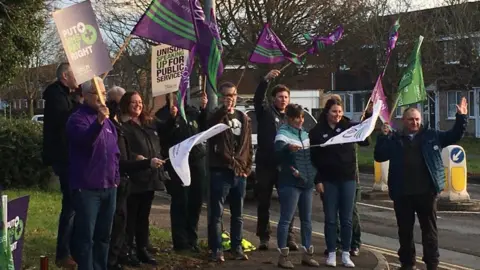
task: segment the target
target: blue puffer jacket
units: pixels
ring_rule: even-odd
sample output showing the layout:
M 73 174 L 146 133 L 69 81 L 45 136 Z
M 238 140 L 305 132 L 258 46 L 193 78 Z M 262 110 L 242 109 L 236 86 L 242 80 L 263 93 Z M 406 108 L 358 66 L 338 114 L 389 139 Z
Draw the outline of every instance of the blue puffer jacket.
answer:
M 314 184 L 314 179 L 316 174 L 316 170 L 313 166 L 310 159 L 310 150 L 309 148 L 310 144 L 308 134 L 304 129 L 299 129 L 284 123 L 278 130 L 275 140 L 275 149 L 279 164 L 280 172 L 278 186 L 294 186 L 300 188 L 313 188 Z M 303 147 L 299 151 L 293 152 L 289 150 L 289 144 Z M 293 174 L 297 169 L 300 175 L 297 177 Z
M 435 188 L 437 194 L 443 190 L 445 185 L 445 174 L 441 154 L 443 148 L 456 143 L 462 138 L 465 132 L 468 121 L 467 116 L 457 114 L 455 123 L 452 129 L 445 131 L 441 131 L 430 129 L 423 130 L 423 137 L 421 145 L 421 150 Z M 403 191 L 403 144 L 401 134 L 397 132 L 393 132 L 387 136 L 381 134 L 377 139 L 374 151 L 374 161 L 381 162 L 389 161 L 388 183 L 389 191 L 389 195 L 392 200 L 395 200 L 401 196 Z

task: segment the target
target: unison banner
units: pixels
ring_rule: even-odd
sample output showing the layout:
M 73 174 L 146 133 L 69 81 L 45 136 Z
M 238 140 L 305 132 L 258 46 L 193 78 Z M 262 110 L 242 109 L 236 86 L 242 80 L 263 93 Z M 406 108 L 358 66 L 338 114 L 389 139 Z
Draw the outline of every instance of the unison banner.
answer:
M 152 68 L 151 66 L 152 74 L 152 96 L 157 96 L 167 94 L 179 90 L 180 82 L 183 73 L 187 64 L 189 55 L 189 51 L 184 49 L 164 44 L 158 46 L 152 47 Z

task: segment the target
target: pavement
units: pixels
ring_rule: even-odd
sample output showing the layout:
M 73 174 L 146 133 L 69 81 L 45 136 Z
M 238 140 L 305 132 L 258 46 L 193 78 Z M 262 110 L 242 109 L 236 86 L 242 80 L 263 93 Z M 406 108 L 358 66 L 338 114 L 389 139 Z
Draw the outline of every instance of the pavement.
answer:
M 202 268 L 208 268 L 231 269 L 233 270 L 246 268 L 258 270 L 279 269 L 276 265 L 278 257 L 278 251 L 276 251 L 276 238 L 272 237 L 270 242 L 271 248 L 269 251 L 255 251 L 247 253 L 249 257 L 249 261 L 240 261 L 230 260 L 226 254 L 226 262 L 221 264 L 202 266 Z M 356 269 L 373 269 L 377 270 L 390 269 L 384 256 L 378 252 L 367 248 L 363 248 L 359 256 L 351 258 L 356 265 Z M 163 193 L 159 193 L 155 200 L 150 217 L 152 225 L 162 228 L 170 229 L 169 204 L 169 196 Z M 312 237 L 312 242 L 315 249 L 315 258 L 321 265 L 319 269 L 330 269 L 325 266 L 325 258 L 323 254 L 325 247 L 323 235 L 315 230 Z M 256 217 L 245 213 L 244 218 L 244 237 L 256 246 L 260 245 L 258 239 L 255 235 L 256 225 Z M 206 240 L 207 234 L 207 228 L 206 209 L 203 209 L 199 224 L 199 237 Z M 311 269 L 300 264 L 301 256 L 301 251 L 291 252 L 291 257 L 296 269 Z M 227 209 L 224 216 L 224 227 L 229 228 L 230 217 Z M 341 262 L 339 254 L 337 262 L 338 264 L 337 269 L 347 269 L 340 266 Z M 279 220 L 275 216 L 272 220 Z M 300 235 L 297 231 L 297 239 Z M 272 229 L 275 231 L 275 224 Z

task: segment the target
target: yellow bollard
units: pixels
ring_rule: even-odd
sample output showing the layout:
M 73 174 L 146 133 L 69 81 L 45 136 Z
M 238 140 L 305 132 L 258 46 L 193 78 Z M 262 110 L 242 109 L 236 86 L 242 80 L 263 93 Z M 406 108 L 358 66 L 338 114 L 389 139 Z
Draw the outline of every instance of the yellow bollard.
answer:
M 442 150 L 442 158 L 443 164 L 445 168 L 445 188 L 441 193 L 439 198 L 450 201 L 467 201 L 471 199 L 467 191 L 467 176 L 466 155 L 465 151 L 461 146 L 457 145 L 452 145 L 447 147 Z
M 383 192 L 388 191 L 388 187 L 387 182 L 388 184 L 388 179 L 389 161 L 383 162 L 381 163 L 374 161 L 374 180 L 373 191 L 379 191 Z

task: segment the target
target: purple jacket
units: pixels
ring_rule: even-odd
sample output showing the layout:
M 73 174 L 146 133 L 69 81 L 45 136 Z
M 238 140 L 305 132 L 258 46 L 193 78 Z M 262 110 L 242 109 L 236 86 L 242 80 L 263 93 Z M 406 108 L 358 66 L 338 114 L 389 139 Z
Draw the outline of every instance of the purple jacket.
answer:
M 97 120 L 97 112 L 91 108 L 85 105 L 81 105 L 76 112 L 71 115 L 66 126 L 69 149 L 69 177 L 70 189 L 96 189 L 116 187 L 119 183 L 120 179 L 119 168 L 119 160 L 120 154 L 117 143 L 117 133 L 114 124 L 107 118 L 101 126 Z

